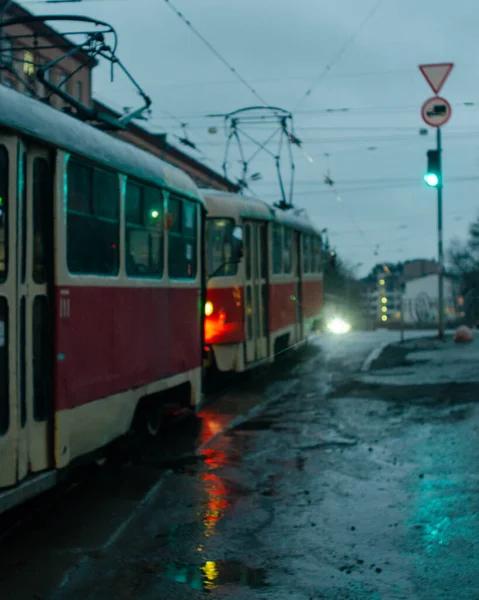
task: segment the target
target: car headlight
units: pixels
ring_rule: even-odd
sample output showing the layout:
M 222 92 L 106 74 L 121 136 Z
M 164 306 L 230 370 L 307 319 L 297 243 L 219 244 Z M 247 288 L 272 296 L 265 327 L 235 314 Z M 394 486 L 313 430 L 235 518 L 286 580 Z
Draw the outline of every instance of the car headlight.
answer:
M 350 324 L 349 324 L 341 319 L 337 318 L 329 322 L 327 326 L 328 330 L 337 335 L 345 334 L 349 332 L 351 328 Z

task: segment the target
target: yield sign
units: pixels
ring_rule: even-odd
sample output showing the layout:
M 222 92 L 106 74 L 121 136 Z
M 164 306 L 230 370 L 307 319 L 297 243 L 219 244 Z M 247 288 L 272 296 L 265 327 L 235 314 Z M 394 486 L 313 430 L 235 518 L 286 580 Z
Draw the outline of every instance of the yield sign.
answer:
M 432 89 L 436 94 L 438 94 L 450 73 L 454 65 L 453 63 L 442 63 L 438 64 L 434 64 L 420 65 L 419 68 Z

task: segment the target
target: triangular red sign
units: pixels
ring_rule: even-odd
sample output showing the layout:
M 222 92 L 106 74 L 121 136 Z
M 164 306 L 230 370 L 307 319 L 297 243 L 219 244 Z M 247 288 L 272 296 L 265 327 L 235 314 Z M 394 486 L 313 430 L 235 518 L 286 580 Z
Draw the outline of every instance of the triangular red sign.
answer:
M 454 66 L 454 63 L 441 63 L 439 64 L 434 64 L 420 65 L 419 68 L 432 89 L 437 94 L 438 94 Z

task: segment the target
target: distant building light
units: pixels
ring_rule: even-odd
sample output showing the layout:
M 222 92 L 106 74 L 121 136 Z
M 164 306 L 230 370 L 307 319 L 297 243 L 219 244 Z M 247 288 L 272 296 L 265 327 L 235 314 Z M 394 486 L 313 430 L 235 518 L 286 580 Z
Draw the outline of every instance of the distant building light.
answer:
M 379 282 L 381 286 L 384 286 L 385 284 L 385 280 L 383 279 L 382 278 Z

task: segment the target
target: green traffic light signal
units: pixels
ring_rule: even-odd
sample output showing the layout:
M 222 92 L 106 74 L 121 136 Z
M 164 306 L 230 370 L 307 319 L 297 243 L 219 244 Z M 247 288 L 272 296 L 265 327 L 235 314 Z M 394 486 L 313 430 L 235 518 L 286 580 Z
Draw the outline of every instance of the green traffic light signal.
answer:
M 425 182 L 431 187 L 437 187 L 439 180 L 438 176 L 434 173 L 426 173 L 424 177 Z
M 439 187 L 441 180 L 441 173 L 440 154 L 438 150 L 428 150 L 427 155 L 428 162 L 427 171 L 424 177 L 425 182 L 431 187 Z

